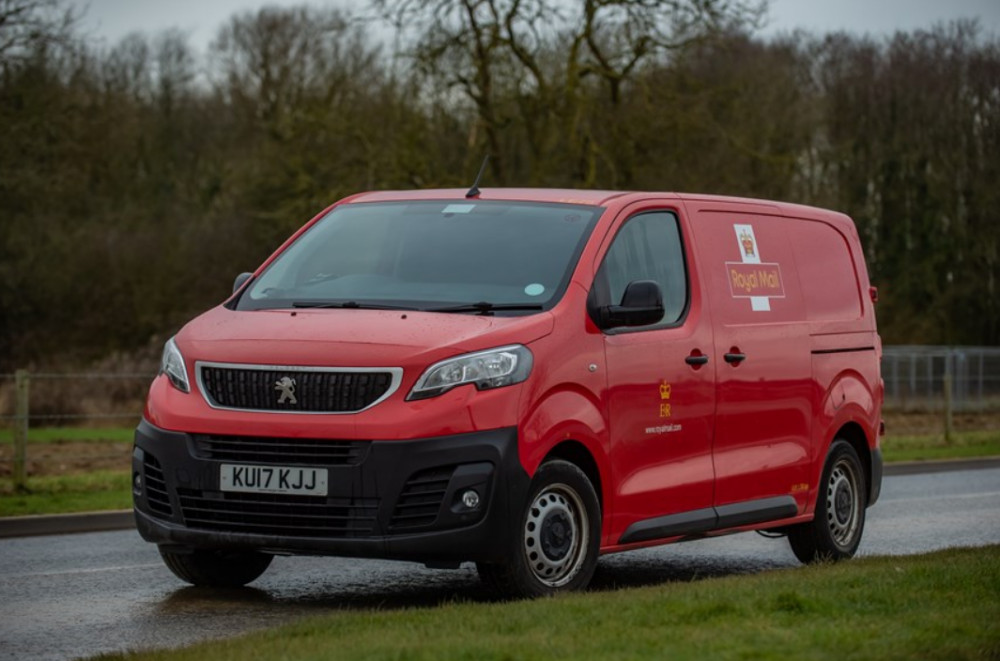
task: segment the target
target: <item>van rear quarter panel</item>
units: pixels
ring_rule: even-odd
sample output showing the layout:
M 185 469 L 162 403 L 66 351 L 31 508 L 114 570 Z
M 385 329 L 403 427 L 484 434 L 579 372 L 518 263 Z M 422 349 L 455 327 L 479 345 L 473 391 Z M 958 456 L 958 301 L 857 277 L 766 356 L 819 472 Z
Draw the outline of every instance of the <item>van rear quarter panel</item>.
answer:
M 880 371 L 881 343 L 877 334 L 873 301 L 870 294 L 870 284 L 857 231 L 852 221 L 842 214 L 820 211 L 813 217 L 795 217 L 789 224 L 789 235 L 798 247 L 796 254 L 800 282 L 807 305 L 813 378 L 820 403 L 817 408 L 813 429 L 813 454 L 810 497 L 810 512 L 814 507 L 827 449 L 844 427 L 851 423 L 858 425 L 864 433 L 868 451 L 858 450 L 862 462 L 870 465 L 870 452 L 880 444 L 878 434 L 883 396 L 883 386 Z M 793 207 L 791 212 L 800 211 L 801 207 Z
M 736 364 L 719 363 L 719 393 L 715 445 L 717 505 L 788 493 L 796 497 L 802 515 L 812 512 L 826 451 L 840 428 L 851 421 L 863 428 L 870 448 L 876 445 L 881 402 L 881 385 L 878 362 L 880 348 L 860 241 L 852 221 L 842 214 L 795 205 L 701 197 L 684 199 L 703 250 L 710 303 L 716 323 L 716 356 L 737 351 L 746 354 L 746 361 Z M 760 272 L 760 282 L 746 282 L 742 276 Z M 772 271 L 781 281 L 765 282 Z M 749 237 L 739 234 L 747 226 L 751 227 Z
M 711 201 L 694 204 L 692 223 L 703 254 L 702 266 L 714 322 L 717 375 L 717 402 L 713 456 L 715 471 L 715 506 L 793 494 L 801 509 L 807 505 L 803 485 L 807 479 L 814 405 L 810 375 L 808 333 L 805 324 L 805 303 L 796 281 L 794 248 L 785 231 L 784 220 L 770 203 Z M 745 356 L 743 361 L 726 359 L 735 355 Z

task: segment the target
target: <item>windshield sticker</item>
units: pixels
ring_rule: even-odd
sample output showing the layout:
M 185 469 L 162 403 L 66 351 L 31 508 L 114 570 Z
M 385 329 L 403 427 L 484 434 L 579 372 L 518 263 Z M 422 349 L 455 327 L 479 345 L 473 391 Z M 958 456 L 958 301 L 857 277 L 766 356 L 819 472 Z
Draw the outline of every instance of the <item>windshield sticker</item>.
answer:
M 524 289 L 524 293 L 529 296 L 539 296 L 543 294 L 546 288 L 541 284 L 537 283 L 533 283 L 528 285 Z
M 762 261 L 752 225 L 746 224 L 733 224 L 741 256 L 741 262 L 725 262 L 732 296 L 736 298 L 749 298 L 752 311 L 771 311 L 770 298 L 785 298 L 780 264 Z
M 442 214 L 466 214 L 471 212 L 475 208 L 476 204 L 450 204 L 443 209 Z

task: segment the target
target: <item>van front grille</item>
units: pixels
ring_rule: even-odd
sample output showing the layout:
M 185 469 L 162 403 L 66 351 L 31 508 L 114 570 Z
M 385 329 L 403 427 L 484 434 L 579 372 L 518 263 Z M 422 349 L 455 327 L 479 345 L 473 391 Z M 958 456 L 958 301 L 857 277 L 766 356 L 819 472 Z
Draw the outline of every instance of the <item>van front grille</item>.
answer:
M 263 437 L 194 435 L 195 454 L 200 458 L 227 461 L 268 464 L 291 465 L 354 466 L 363 463 L 370 445 L 370 441 L 345 441 L 318 439 L 273 438 Z
M 363 410 L 389 395 L 398 382 L 399 368 L 364 371 L 314 369 L 305 370 L 266 366 L 229 366 L 214 364 L 198 364 L 199 382 L 209 404 L 219 408 L 262 411 L 324 413 L 349 413 Z
M 278 536 L 321 538 L 346 538 L 370 536 L 374 530 L 378 507 L 378 499 L 356 499 L 294 496 L 270 494 L 254 494 L 207 492 L 180 488 L 178 492 L 185 524 L 194 529 Z

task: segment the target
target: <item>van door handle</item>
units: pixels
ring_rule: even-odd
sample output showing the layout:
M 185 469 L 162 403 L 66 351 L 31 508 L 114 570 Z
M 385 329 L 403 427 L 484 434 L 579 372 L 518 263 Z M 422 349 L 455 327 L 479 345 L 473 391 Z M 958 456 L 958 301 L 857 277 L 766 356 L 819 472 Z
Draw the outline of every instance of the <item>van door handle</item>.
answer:
M 698 355 L 690 355 L 685 358 L 685 362 L 689 365 L 696 366 L 707 364 L 709 361 L 709 356 L 702 354 Z
M 746 355 L 743 353 L 724 353 L 724 359 L 726 363 L 733 364 L 738 364 L 746 359 Z

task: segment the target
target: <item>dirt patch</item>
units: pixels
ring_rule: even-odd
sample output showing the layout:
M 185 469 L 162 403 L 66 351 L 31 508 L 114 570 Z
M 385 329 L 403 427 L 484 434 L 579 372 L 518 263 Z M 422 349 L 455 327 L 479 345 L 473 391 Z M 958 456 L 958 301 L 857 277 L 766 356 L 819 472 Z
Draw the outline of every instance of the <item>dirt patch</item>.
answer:
M 931 434 L 943 434 L 945 422 L 943 413 L 884 412 L 883 417 L 886 424 L 886 436 L 901 436 Z M 993 431 L 1000 430 L 1000 411 L 978 413 L 954 413 L 953 418 L 953 429 L 960 432 L 969 431 Z
M 131 465 L 131 444 L 118 442 L 72 441 L 30 444 L 27 448 L 27 474 L 32 477 L 77 474 L 103 470 L 128 470 Z M 12 473 L 13 459 L 13 445 L 3 443 L 0 447 L 0 477 L 10 477 Z

